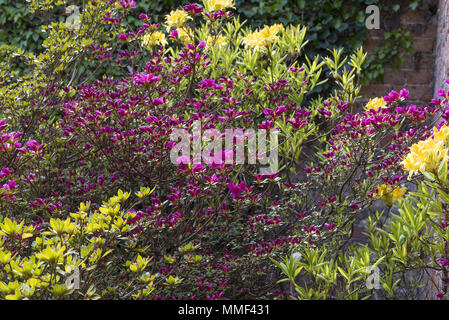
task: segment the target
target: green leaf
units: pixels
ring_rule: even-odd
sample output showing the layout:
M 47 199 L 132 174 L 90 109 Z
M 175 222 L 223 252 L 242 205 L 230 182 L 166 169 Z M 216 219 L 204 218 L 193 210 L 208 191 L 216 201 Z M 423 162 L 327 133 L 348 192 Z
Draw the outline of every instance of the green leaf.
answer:
M 441 161 L 441 162 L 438 169 L 438 176 L 439 180 L 443 183 L 443 186 L 446 186 L 447 184 L 448 166 L 448 165 L 447 161 Z
M 435 181 L 435 178 L 433 174 L 429 172 L 425 171 L 423 174 L 425 178 L 426 177 L 429 181 L 433 181 L 431 182 Z

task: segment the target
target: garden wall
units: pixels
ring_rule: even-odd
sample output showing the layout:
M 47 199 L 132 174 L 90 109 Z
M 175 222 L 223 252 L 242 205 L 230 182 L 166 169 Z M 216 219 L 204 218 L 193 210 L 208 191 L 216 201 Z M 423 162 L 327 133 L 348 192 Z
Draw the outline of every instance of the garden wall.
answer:
M 361 93 L 363 97 L 361 100 L 362 104 L 370 98 L 383 96 L 392 90 L 398 91 L 405 87 L 410 91 L 408 102 L 416 104 L 428 104 L 434 96 L 434 92 L 439 88 L 449 70 L 449 41 L 448 34 L 449 0 L 441 0 L 439 4 L 437 0 L 424 0 L 416 10 L 408 9 L 405 1 L 400 7 L 407 8 L 389 15 L 380 15 L 380 29 L 369 31 L 369 39 L 365 42 L 364 47 L 368 54 L 373 54 L 375 48 L 383 45 L 385 41 L 383 32 L 402 27 L 406 28 L 410 33 L 413 39 L 414 54 L 405 54 L 405 60 L 398 71 L 393 70 L 394 63 L 385 66 L 384 82 L 380 83 L 373 83 L 363 87 Z M 365 221 L 367 213 L 361 215 L 354 227 L 352 240 L 358 242 L 367 240 L 363 234 Z M 376 209 L 380 211 L 385 208 L 383 201 L 378 201 Z M 445 53 L 445 59 L 442 58 Z
M 394 71 L 391 65 L 386 66 L 383 83 L 375 83 L 363 88 L 361 93 L 364 100 L 385 94 L 391 90 L 399 90 L 404 87 L 410 91 L 410 103 L 421 104 L 428 104 L 432 98 L 437 96 L 437 92 L 439 88 L 449 89 L 449 85 L 445 81 L 449 76 L 449 0 L 424 0 L 422 5 L 415 12 L 409 9 L 401 11 L 398 16 L 394 16 L 381 18 L 381 30 L 371 30 L 369 40 L 365 42 L 365 48 L 369 53 L 384 43 L 383 33 L 391 28 L 404 26 L 410 33 L 414 41 L 414 53 L 406 56 L 405 62 L 398 71 Z M 420 299 L 435 299 L 435 293 L 442 290 L 441 275 L 429 269 L 427 274 L 416 274 L 417 277 L 424 276 L 426 286 L 419 294 Z M 360 241 L 366 240 L 363 234 L 365 221 L 361 220 L 354 226 L 353 241 Z
M 394 28 L 403 27 L 410 32 L 413 41 L 414 53 L 405 55 L 405 60 L 398 71 L 393 71 L 393 64 L 387 65 L 385 69 L 384 79 L 383 83 L 373 83 L 363 88 L 361 94 L 367 99 L 384 95 L 392 90 L 399 90 L 405 87 L 410 91 L 410 102 L 416 104 L 428 104 L 434 95 L 434 88 L 436 83 L 440 83 L 444 75 L 439 75 L 435 79 L 435 63 L 437 56 L 446 53 L 446 74 L 448 65 L 447 61 L 448 55 L 448 49 L 449 42 L 447 36 L 448 0 L 441 0 L 439 5 L 438 0 L 423 0 L 421 5 L 415 11 L 408 8 L 405 2 L 400 8 L 407 8 L 395 13 L 381 15 L 380 20 L 380 30 L 370 30 L 370 37 L 365 43 L 364 47 L 368 52 L 372 52 L 377 47 L 381 45 L 385 42 L 383 35 L 385 31 L 389 31 Z M 437 44 L 437 32 L 440 32 L 444 27 L 446 31 L 446 38 L 441 41 Z M 445 19 L 444 26 L 438 26 L 438 20 Z M 445 15 L 437 16 L 444 11 L 443 6 L 445 9 Z M 440 5 L 441 11 L 437 10 Z M 436 69 L 440 69 L 440 65 Z
M 449 85 L 443 81 L 449 77 L 449 0 L 440 0 L 438 15 L 438 30 L 437 34 L 436 57 L 435 80 L 436 84 L 434 90 L 435 96 L 437 91 L 444 83 L 445 90 L 449 89 Z
M 439 0 L 438 19 L 438 23 L 436 45 L 436 54 L 434 78 L 435 83 L 434 88 L 434 95 L 436 98 L 438 89 L 442 88 L 446 90 L 449 89 L 449 85 L 445 81 L 449 76 L 449 0 Z M 432 270 L 429 270 L 429 276 L 427 276 L 427 289 L 423 293 L 420 299 L 435 299 L 435 292 L 443 291 L 444 286 L 440 279 L 441 279 L 441 275 Z

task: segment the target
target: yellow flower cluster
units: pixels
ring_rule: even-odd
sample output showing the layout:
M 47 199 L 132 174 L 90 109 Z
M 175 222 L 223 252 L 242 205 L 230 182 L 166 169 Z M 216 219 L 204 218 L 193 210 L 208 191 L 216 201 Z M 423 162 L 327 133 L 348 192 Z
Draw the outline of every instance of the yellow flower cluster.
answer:
M 449 127 L 448 127 L 445 125 L 444 125 L 438 130 L 435 126 L 433 129 L 433 139 L 442 143 L 445 147 L 449 145 Z
M 404 194 L 406 193 L 407 189 L 406 187 L 400 187 L 398 186 L 393 189 L 393 187 L 389 185 L 385 184 L 378 186 L 377 188 L 376 197 L 385 201 L 387 206 L 391 207 L 397 200 L 402 199 Z
M 191 19 L 187 12 L 183 10 L 175 10 L 173 11 L 172 11 L 165 17 L 166 21 L 167 30 L 168 30 L 172 27 L 181 28 L 185 23 L 187 19 Z
M 373 98 L 375 99 L 370 99 L 368 103 L 365 105 L 364 109 L 367 111 L 371 109 L 375 111 L 379 111 L 378 110 L 386 107 L 386 103 L 383 98 Z
M 440 128 L 440 130 L 434 127 L 432 136 L 423 141 L 418 142 L 411 147 L 409 152 L 406 157 L 402 162 L 405 171 L 409 171 L 409 179 L 415 174 L 419 172 L 423 173 L 426 172 L 435 172 L 438 168 L 441 161 L 448 161 L 447 149 L 446 149 L 449 136 L 449 128 L 445 125 Z
M 206 40 L 206 47 L 209 48 L 212 46 L 219 47 L 221 47 L 226 44 L 226 37 L 220 34 L 221 35 L 215 36 L 211 36 L 209 35 Z
M 160 31 L 156 31 L 149 34 L 147 34 L 143 36 L 142 40 L 142 44 L 147 47 L 155 46 L 156 45 L 160 45 L 164 46 L 167 44 L 167 40 L 166 39 L 165 34 Z
M 192 30 L 189 28 L 181 28 L 181 27 L 177 29 L 178 33 L 178 37 L 181 42 L 185 44 L 193 40 Z
M 284 30 L 283 24 L 277 24 L 272 26 L 266 26 L 261 30 L 253 32 L 247 35 L 243 40 L 245 46 L 257 50 L 262 50 L 279 41 L 278 35 Z
M 228 8 L 234 8 L 234 1 L 232 0 L 206 0 L 206 4 L 210 11 L 217 11 L 224 10 Z

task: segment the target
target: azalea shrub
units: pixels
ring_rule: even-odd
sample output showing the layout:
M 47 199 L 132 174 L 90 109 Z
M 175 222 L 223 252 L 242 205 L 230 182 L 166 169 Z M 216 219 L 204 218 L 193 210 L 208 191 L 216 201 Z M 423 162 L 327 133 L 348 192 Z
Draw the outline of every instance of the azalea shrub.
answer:
M 0 100 L 2 105 L 1 142 L 0 297 L 8 299 L 199 299 L 364 298 L 375 297 L 369 284 L 370 268 L 377 266 L 384 289 L 394 298 L 399 274 L 411 271 L 396 255 L 423 249 L 421 235 L 429 237 L 422 261 L 439 256 L 444 235 L 433 239 L 424 227 L 413 233 L 403 219 L 425 204 L 424 197 L 413 207 L 408 188 L 419 181 L 418 171 L 432 180 L 434 190 L 446 190 L 431 177 L 445 160 L 446 112 L 449 93 L 440 90 L 441 98 L 424 107 L 407 104 L 407 89 L 368 101 L 359 111 L 360 81 L 366 56 L 362 48 L 345 57 L 337 48 L 324 57 L 307 55 L 307 28 L 277 24 L 252 30 L 232 14 L 234 3 L 229 0 L 196 2 L 173 10 L 162 25 L 152 23 L 150 14 L 140 13 L 141 27 L 134 31 L 127 22 L 129 11 L 135 7 L 134 1 L 89 1 L 75 24 L 54 23 L 44 28 L 48 33 L 42 54 L 35 56 L 4 49 L 8 59 L 21 59 L 32 66 L 32 73 L 18 74 L 7 64 L 1 65 Z M 370 218 L 371 245 L 350 243 L 357 219 L 368 211 Z M 372 209 L 376 200 L 391 209 L 396 204 L 404 205 L 402 216 L 391 216 L 387 223 Z M 250 147 L 251 136 L 267 132 L 271 139 L 256 151 Z M 58 2 L 32 1 L 33 10 L 49 10 Z M 322 97 L 317 89 L 330 82 L 335 89 L 330 96 Z M 427 220 L 430 226 L 445 212 L 436 210 Z M 439 132 L 432 123 L 443 112 Z M 433 266 L 416 262 L 423 271 Z M 231 144 L 226 143 L 227 133 L 232 131 Z M 280 280 L 284 272 L 291 285 Z M 415 241 L 407 248 L 407 237 Z
M 447 299 L 448 273 L 448 219 L 447 204 L 449 200 L 447 179 L 448 171 L 447 156 L 448 136 L 449 132 L 446 121 L 447 116 L 443 114 L 444 119 L 438 126 L 433 128 L 433 132 L 412 146 L 402 162 L 404 170 L 409 173 L 409 178 L 419 174 L 424 178 L 415 182 L 416 190 L 403 197 L 404 190 L 397 187 L 383 185 L 377 188 L 377 196 L 386 201 L 387 209 L 369 216 L 366 226 L 367 244 L 351 246 L 347 250 L 331 256 L 326 248 L 305 248 L 278 261 L 273 260 L 286 277 L 278 282 L 289 282 L 294 293 L 289 296 L 298 299 L 338 298 L 343 299 L 379 298 L 384 299 Z M 447 101 L 448 93 L 440 91 L 441 96 Z M 435 99 L 436 105 L 441 102 Z

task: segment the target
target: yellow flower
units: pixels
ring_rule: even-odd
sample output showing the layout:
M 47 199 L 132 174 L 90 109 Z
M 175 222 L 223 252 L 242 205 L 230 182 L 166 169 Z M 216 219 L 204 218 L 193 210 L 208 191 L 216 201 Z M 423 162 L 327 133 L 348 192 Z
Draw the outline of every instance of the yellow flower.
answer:
M 276 34 L 281 33 L 283 30 L 284 32 L 284 26 L 281 24 L 276 24 L 269 27 L 271 33 L 272 32 Z
M 243 40 L 245 46 L 257 50 L 262 50 L 279 41 L 278 34 L 282 32 L 284 28 L 282 24 L 278 24 L 271 26 L 265 26 L 262 30 L 253 32 L 247 35 Z
M 424 173 L 425 172 L 433 172 L 437 170 L 441 161 L 447 161 L 447 151 L 444 147 L 442 142 L 434 139 L 435 138 L 431 137 L 423 141 L 418 142 L 411 147 L 409 152 L 405 158 L 401 163 L 403 166 L 404 170 L 409 171 L 409 179 L 418 172 Z
M 223 10 L 229 8 L 234 8 L 234 1 L 232 0 L 206 0 L 207 7 L 208 7 L 210 11 L 218 11 Z
M 152 32 L 154 33 L 144 35 L 142 40 L 142 44 L 147 47 L 150 47 L 156 45 L 160 45 L 164 46 L 167 44 L 167 40 L 166 39 L 165 34 L 160 31 L 159 31 Z
M 388 194 L 391 193 L 392 189 L 390 185 L 384 184 L 377 187 L 377 191 L 376 194 L 377 198 L 382 199 Z
M 221 47 L 226 44 L 226 38 L 222 35 L 221 34 L 217 37 L 218 36 L 208 36 L 205 42 L 206 42 L 206 47 L 209 48 L 212 46 L 219 47 Z
M 403 198 L 403 195 L 407 192 L 407 188 L 405 187 L 396 187 L 392 192 L 392 194 L 394 201 L 398 200 Z
M 182 43 L 186 44 L 191 41 L 192 37 L 191 38 L 192 31 L 188 28 L 179 28 L 177 29 L 178 33 L 178 37 Z
M 433 139 L 437 142 L 441 142 L 443 145 L 448 146 L 449 138 L 449 127 L 445 126 L 447 125 L 445 124 L 438 130 L 435 126 L 433 129 Z
M 395 187 L 393 190 L 392 186 L 385 184 L 384 184 L 377 187 L 376 198 L 381 199 L 385 201 L 387 206 L 391 207 L 397 200 L 402 199 L 404 194 L 406 193 L 407 189 L 406 187 Z
M 169 15 L 166 15 L 165 19 L 166 19 L 167 30 L 168 30 L 172 27 L 180 28 L 183 26 L 187 19 L 191 19 L 190 18 L 187 12 L 183 10 L 173 10 L 175 11 L 171 11 Z
M 364 109 L 367 111 L 371 109 L 375 110 L 373 111 L 378 111 L 379 109 L 384 108 L 386 107 L 386 103 L 383 98 L 373 98 L 375 99 L 370 99 L 368 103 L 365 105 Z

